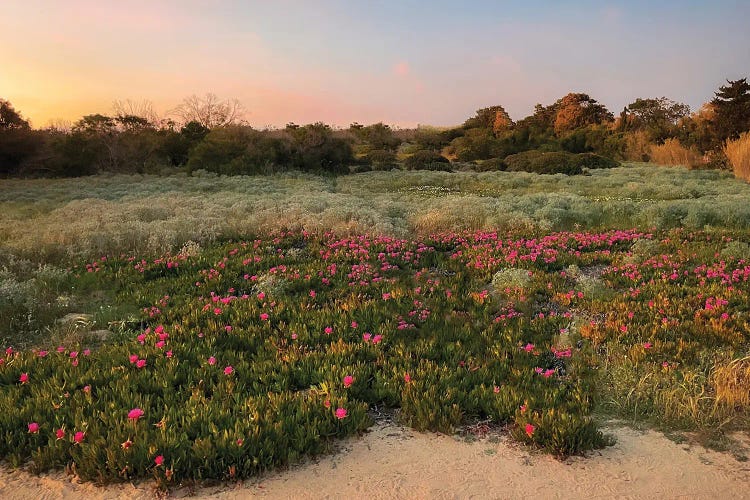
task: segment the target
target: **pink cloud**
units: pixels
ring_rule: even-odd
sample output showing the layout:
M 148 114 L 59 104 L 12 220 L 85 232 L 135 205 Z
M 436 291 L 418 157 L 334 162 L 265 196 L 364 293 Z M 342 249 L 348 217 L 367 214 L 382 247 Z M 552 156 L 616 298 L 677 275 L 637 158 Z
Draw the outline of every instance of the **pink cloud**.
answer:
M 393 66 L 392 71 L 395 75 L 402 77 L 407 77 L 410 73 L 410 67 L 408 62 L 405 61 L 401 61 Z

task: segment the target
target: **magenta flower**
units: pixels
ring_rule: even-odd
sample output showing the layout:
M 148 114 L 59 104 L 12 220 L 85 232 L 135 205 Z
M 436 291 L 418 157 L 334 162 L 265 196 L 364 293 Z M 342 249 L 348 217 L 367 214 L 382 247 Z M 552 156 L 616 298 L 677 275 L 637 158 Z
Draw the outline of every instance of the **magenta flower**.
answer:
M 138 360 L 139 359 L 138 355 L 132 354 L 129 357 L 129 362 L 132 364 L 136 363 Z
M 65 431 L 63 428 L 59 428 L 61 429 L 56 430 L 55 434 L 57 440 L 63 439 L 65 436 Z
M 270 316 L 269 315 L 268 313 L 261 313 L 260 315 L 260 319 L 263 321 L 268 321 Z
M 159 455 L 155 457 L 154 462 L 157 467 L 162 465 L 164 462 L 164 457 L 163 455 Z
M 38 433 L 39 431 L 40 426 L 39 425 L 37 422 L 32 422 L 28 424 L 28 432 L 31 433 Z
M 228 376 L 231 375 L 234 371 L 233 367 L 231 366 L 226 366 L 224 370 L 224 374 Z
M 207 361 L 209 365 L 213 366 L 214 365 L 216 364 L 216 359 L 214 356 L 210 356 Z
M 529 423 L 525 425 L 525 431 L 528 437 L 532 437 L 534 433 L 536 427 L 533 425 Z
M 145 367 L 147 363 L 146 359 L 138 359 L 136 363 L 136 367 L 140 369 Z
M 644 349 L 649 349 L 653 347 L 653 346 L 651 342 L 647 342 L 643 344 Z
M 410 374 L 408 372 L 404 374 L 404 380 L 406 383 L 410 383 L 412 379 L 411 378 Z
M 74 434 L 74 442 L 77 444 L 79 444 L 84 441 L 85 437 L 85 432 L 79 431 Z
M 340 407 L 335 410 L 335 415 L 337 419 L 341 420 L 347 417 L 347 410 L 343 408 Z
M 343 378 L 343 384 L 345 388 L 349 388 L 353 383 L 355 379 L 354 378 L 353 376 L 348 375 Z
M 333 333 L 333 328 L 329 326 L 326 326 L 324 330 L 325 334 L 329 335 Z
M 41 350 L 36 354 L 40 357 L 45 357 L 48 353 L 49 352 L 45 350 Z
M 22 373 L 19 378 L 19 382 L 22 384 L 26 384 L 28 382 L 29 378 L 29 377 L 28 373 Z
M 145 414 L 143 410 L 139 408 L 134 408 L 129 411 L 128 415 L 128 419 L 136 421 Z

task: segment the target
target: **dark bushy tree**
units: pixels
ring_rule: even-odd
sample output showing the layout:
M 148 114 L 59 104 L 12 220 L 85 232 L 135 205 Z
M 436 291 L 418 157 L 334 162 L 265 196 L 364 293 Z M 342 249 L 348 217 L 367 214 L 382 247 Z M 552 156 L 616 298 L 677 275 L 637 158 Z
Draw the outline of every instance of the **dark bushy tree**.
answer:
M 727 80 L 727 85 L 721 86 L 715 94 L 715 98 L 711 102 L 714 108 L 715 114 L 713 121 L 713 126 L 717 139 L 722 142 L 728 139 L 736 139 L 743 132 L 750 130 L 750 85 L 745 78 L 733 81 Z

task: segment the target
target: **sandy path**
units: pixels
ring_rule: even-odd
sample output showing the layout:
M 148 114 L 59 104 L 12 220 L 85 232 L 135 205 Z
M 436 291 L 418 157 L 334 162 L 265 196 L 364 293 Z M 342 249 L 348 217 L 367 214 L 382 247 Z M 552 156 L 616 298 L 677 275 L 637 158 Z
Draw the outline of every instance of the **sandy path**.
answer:
M 573 458 L 563 462 L 515 446 L 503 438 L 468 443 L 455 437 L 418 433 L 394 425 L 378 425 L 363 437 L 346 441 L 339 453 L 272 474 L 253 482 L 199 490 L 196 496 L 224 500 L 254 497 L 303 499 L 310 498 L 357 498 L 378 499 L 411 498 L 707 498 L 739 499 L 750 498 L 750 462 L 739 462 L 730 455 L 672 442 L 657 432 L 640 432 L 626 428 L 609 429 L 617 438 L 617 445 L 585 458 Z M 59 473 L 38 477 L 19 471 L 0 472 L 0 499 L 67 499 L 154 498 L 152 485 L 115 485 L 103 489 L 87 484 L 79 484 Z M 188 491 L 180 490 L 173 494 L 179 497 L 188 495 Z

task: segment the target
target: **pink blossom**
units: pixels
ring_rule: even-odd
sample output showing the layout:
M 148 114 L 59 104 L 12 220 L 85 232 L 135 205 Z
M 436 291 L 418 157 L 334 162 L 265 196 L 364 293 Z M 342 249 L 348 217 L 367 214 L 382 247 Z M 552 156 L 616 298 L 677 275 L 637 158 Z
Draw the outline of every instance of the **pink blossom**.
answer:
M 411 378 L 410 374 L 408 372 L 404 374 L 404 380 L 406 383 L 410 383 L 412 379 Z
M 32 422 L 28 424 L 28 432 L 31 433 L 38 433 L 39 431 L 40 426 L 39 425 L 37 422 Z
M 343 378 L 343 384 L 345 388 L 347 388 L 351 386 L 355 380 L 353 376 L 348 375 Z
M 43 357 L 47 356 L 48 352 L 49 351 L 44 350 L 40 350 L 37 354 L 39 357 Z
M 653 347 L 652 343 L 650 342 L 646 342 L 643 344 L 643 348 L 645 349 L 649 349 Z
M 527 352 L 531 352 L 534 350 L 535 346 L 534 344 L 528 343 L 524 347 L 523 349 Z
M 382 340 L 383 336 L 379 334 L 376 334 L 372 339 L 372 343 L 376 345 L 380 343 Z
M 173 357 L 173 353 L 172 350 L 169 350 L 168 352 L 167 350 L 165 354 L 167 358 L 171 358 Z
M 214 356 L 210 356 L 207 361 L 209 365 L 214 366 L 216 362 L 216 358 Z
M 79 431 L 74 434 L 74 442 L 77 444 L 82 443 L 85 438 L 85 432 Z
M 526 433 L 528 437 L 532 437 L 535 431 L 536 427 L 533 425 L 529 423 L 527 423 L 525 427 L 525 433 Z
M 316 296 L 316 292 L 314 290 L 310 290 L 309 295 L 311 298 L 315 298 Z
M 147 363 L 146 359 L 138 359 L 136 363 L 136 367 L 140 369 L 145 367 Z
M 55 435 L 57 440 L 63 439 L 65 436 L 65 430 L 62 428 L 56 430 Z
M 325 334 L 329 335 L 333 333 L 333 328 L 329 326 L 327 328 L 326 326 L 324 330 Z
M 231 375 L 234 371 L 233 367 L 231 366 L 226 366 L 224 370 L 224 374 L 228 376 Z
M 144 415 L 144 411 L 142 409 L 138 408 L 134 408 L 130 410 L 128 414 L 128 418 L 131 420 L 137 421 L 138 419 Z
M 21 384 L 25 384 L 28 382 L 29 378 L 29 377 L 28 373 L 22 373 L 19 378 L 19 380 Z
M 157 467 L 162 465 L 164 462 L 164 457 L 163 455 L 159 455 L 155 457 L 154 462 Z
M 260 319 L 263 321 L 268 321 L 270 316 L 269 315 L 268 313 L 261 313 L 260 315 Z
M 493 392 L 496 394 L 500 392 L 500 387 L 496 385 L 493 388 Z
M 129 361 L 132 365 L 133 364 L 137 362 L 139 358 L 138 355 L 133 354 L 129 356 Z
M 358 328 L 358 323 L 356 321 L 352 321 L 351 324 L 351 328 L 354 329 Z
M 340 420 L 346 418 L 347 416 L 347 410 L 343 408 L 340 407 L 335 410 L 335 414 L 336 418 Z

